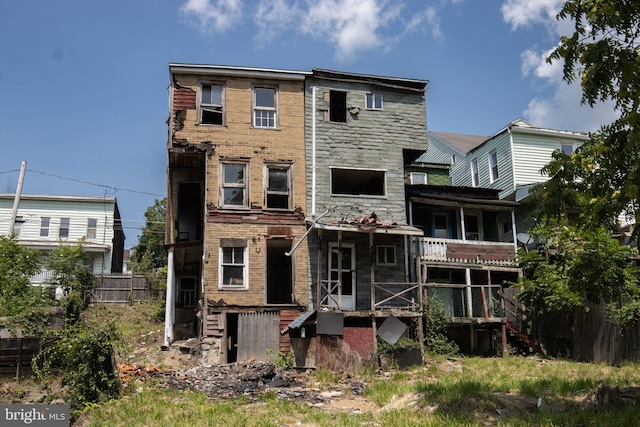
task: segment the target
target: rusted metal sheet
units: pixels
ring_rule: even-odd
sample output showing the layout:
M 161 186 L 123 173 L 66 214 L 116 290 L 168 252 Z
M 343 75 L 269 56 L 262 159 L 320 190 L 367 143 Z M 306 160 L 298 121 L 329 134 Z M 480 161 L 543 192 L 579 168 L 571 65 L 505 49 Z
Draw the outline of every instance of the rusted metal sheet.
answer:
M 238 317 L 238 337 L 237 360 L 241 361 L 254 358 L 257 360 L 267 362 L 271 360 L 267 350 L 279 351 L 279 329 L 280 321 L 278 313 L 240 313 Z

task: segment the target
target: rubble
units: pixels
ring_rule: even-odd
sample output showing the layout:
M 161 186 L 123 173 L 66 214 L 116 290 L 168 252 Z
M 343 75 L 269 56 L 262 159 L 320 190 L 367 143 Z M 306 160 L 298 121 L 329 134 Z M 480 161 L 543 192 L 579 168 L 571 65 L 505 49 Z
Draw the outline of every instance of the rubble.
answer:
M 206 394 L 208 398 L 216 401 L 233 400 L 241 396 L 252 401 L 262 400 L 266 393 L 273 393 L 278 399 L 302 402 L 312 406 L 321 406 L 348 395 L 355 396 L 363 396 L 366 383 L 359 381 L 348 381 L 334 385 L 334 389 L 326 390 L 308 386 L 311 382 L 311 374 L 305 371 L 291 371 L 282 369 L 271 363 L 249 360 L 249 361 L 207 366 L 198 366 L 183 370 L 164 370 L 149 366 L 141 367 L 134 365 L 118 365 L 121 380 L 128 385 L 134 377 L 146 381 L 151 377 L 159 380 L 156 386 L 170 387 L 182 390 L 189 389 Z

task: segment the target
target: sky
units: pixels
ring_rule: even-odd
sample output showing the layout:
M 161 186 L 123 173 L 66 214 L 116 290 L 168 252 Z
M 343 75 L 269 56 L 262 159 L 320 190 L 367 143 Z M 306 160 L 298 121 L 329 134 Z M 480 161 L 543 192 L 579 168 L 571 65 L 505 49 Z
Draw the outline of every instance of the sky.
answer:
M 491 136 L 515 119 L 524 118 L 535 126 L 574 131 L 593 131 L 617 118 L 611 103 L 592 108 L 580 104 L 581 87 L 562 82 L 562 63 L 547 64 L 546 57 L 557 46 L 560 36 L 571 34 L 572 23 L 554 18 L 564 2 L 560 0 L 178 0 L 19 0 L 0 0 L 0 192 L 15 192 L 22 160 L 28 162 L 22 194 L 52 194 L 117 197 L 128 248 L 134 246 L 143 226 L 145 210 L 166 193 L 166 160 L 169 63 L 211 64 L 308 71 L 314 68 L 429 80 L 426 96 L 428 130 Z

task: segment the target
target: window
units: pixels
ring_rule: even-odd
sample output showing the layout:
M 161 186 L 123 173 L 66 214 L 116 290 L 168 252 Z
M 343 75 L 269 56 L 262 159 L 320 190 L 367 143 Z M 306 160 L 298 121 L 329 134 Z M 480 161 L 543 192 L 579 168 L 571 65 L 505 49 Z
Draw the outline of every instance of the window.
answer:
M 497 180 L 499 176 L 498 173 L 498 163 L 497 152 L 494 150 L 489 153 L 489 158 L 490 178 L 490 182 L 492 183 Z
M 256 87 L 254 90 L 254 127 L 271 128 L 276 128 L 276 90 L 273 88 L 264 88 Z
M 575 146 L 572 144 L 563 144 L 565 143 L 561 144 L 561 149 L 564 154 L 570 156 L 575 150 Z
M 200 124 L 223 125 L 224 123 L 224 109 L 223 105 L 224 99 L 224 86 L 221 84 L 202 83 L 201 86 L 200 111 Z
M 471 171 L 472 187 L 477 187 L 479 179 L 478 174 L 478 169 L 477 158 L 476 160 L 475 158 L 471 160 Z
M 50 218 L 51 217 L 42 217 L 41 219 L 40 232 L 40 237 L 47 237 L 49 236 Z
M 97 236 L 97 219 L 93 218 L 89 218 L 87 221 L 87 227 L 86 238 L 89 239 L 95 239 Z
M 266 207 L 269 209 L 290 209 L 291 205 L 291 198 L 290 165 L 266 165 L 266 178 L 267 183 L 266 190 Z
M 476 241 L 480 240 L 480 220 L 479 215 L 473 214 L 464 214 L 465 236 L 465 240 L 472 240 Z
M 448 218 L 447 214 L 443 213 L 434 213 L 434 233 L 433 237 L 438 238 L 449 238 L 448 222 Z
M 376 249 L 376 261 L 378 265 L 396 265 L 396 255 L 395 246 L 385 245 L 379 245 Z
M 453 166 L 456 162 L 456 157 L 455 153 L 451 155 L 451 163 Z
M 247 244 L 246 240 L 240 239 L 228 239 L 224 238 L 220 240 L 220 265 L 219 274 L 220 288 L 243 289 L 247 289 L 248 286 L 246 274 L 247 270 Z
M 511 218 L 507 218 L 500 221 L 500 228 L 501 236 L 504 237 L 512 238 L 512 234 L 513 226 Z
M 427 183 L 427 175 L 426 173 L 418 172 L 411 172 L 410 175 L 411 184 L 414 185 L 426 185 Z
M 332 122 L 347 123 L 347 96 L 346 92 L 338 91 L 330 91 L 330 97 L 329 120 Z
M 370 93 L 366 94 L 366 107 L 367 109 L 371 109 L 382 110 L 382 98 L 383 100 L 382 94 L 379 94 Z
M 23 223 L 25 222 L 24 218 L 21 216 L 16 216 L 12 233 L 19 237 L 21 233 Z
M 386 184 L 386 172 L 378 170 L 347 169 L 331 168 L 331 194 L 336 195 L 355 195 L 378 196 L 386 196 L 385 188 Z
M 247 165 L 244 163 L 223 163 L 221 169 L 221 180 L 222 206 L 227 207 L 248 207 L 247 196 L 247 188 L 246 171 Z
M 69 234 L 70 218 L 61 218 L 60 221 L 59 234 L 58 238 L 68 238 Z
M 178 306 L 183 307 L 195 307 L 196 297 L 196 277 L 181 277 L 179 284 L 177 302 Z

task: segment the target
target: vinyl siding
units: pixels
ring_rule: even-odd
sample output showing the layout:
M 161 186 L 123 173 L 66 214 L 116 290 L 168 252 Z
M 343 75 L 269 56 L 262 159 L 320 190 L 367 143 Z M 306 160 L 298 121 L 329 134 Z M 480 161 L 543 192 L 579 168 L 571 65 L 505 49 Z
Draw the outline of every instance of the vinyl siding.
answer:
M 94 261 L 94 273 L 109 273 L 112 253 L 112 244 L 114 237 L 114 223 L 115 199 L 106 199 L 104 203 L 93 201 L 86 201 L 70 198 L 58 199 L 34 199 L 26 198 L 21 199 L 17 215 L 23 219 L 19 240 L 30 246 L 37 245 L 40 241 L 42 244 L 55 245 L 59 240 L 61 218 L 69 218 L 69 236 L 61 239 L 72 244 L 77 242 L 87 234 L 87 224 L 88 218 L 95 218 L 97 222 L 96 239 L 86 239 L 86 244 L 105 245 L 105 249 L 100 249 L 100 253 L 91 250 Z M 0 198 L 0 234 L 7 234 L 13 206 L 13 197 Z M 41 218 L 50 217 L 49 232 L 48 237 L 40 237 Z
M 541 173 L 541 169 L 551 160 L 553 151 L 561 148 L 561 144 L 565 143 L 570 144 L 574 144 L 578 141 L 567 138 L 543 137 L 529 134 L 513 133 L 513 144 L 515 173 L 514 182 L 516 186 L 534 183 L 543 182 L 548 179 L 548 175 Z
M 423 163 L 446 164 L 451 165 L 452 155 L 456 155 L 456 161 L 462 161 L 464 157 L 463 154 L 453 149 L 447 144 L 443 143 L 439 138 L 431 133 L 428 133 L 428 148 L 426 152 L 416 160 L 416 162 Z
M 468 153 L 464 160 L 457 162 L 452 167 L 451 175 L 453 186 L 472 186 L 471 173 L 471 162 L 476 157 L 478 165 L 478 187 L 491 188 L 501 190 L 500 199 L 514 191 L 512 160 L 510 145 L 509 134 L 504 133 L 489 141 L 475 150 Z M 490 183 L 489 157 L 489 153 L 495 148 L 498 160 L 498 179 Z

